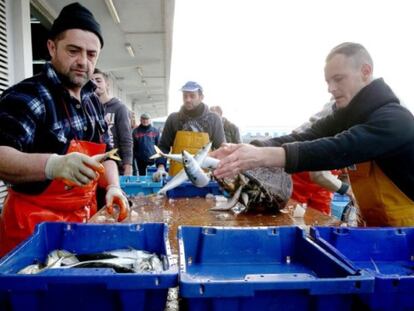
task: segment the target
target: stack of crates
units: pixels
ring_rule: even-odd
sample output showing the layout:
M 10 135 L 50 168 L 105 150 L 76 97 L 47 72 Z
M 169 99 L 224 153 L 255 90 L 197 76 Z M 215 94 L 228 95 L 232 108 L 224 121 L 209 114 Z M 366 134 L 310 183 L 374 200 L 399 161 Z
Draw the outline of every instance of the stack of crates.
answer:
M 0 261 L 0 309 L 20 311 L 33 310 L 37 311 L 68 310 L 94 310 L 105 311 L 128 310 L 156 310 L 163 311 L 166 304 L 168 288 L 177 286 L 178 267 L 171 263 L 171 254 L 167 234 L 167 226 L 163 224 L 130 224 L 106 225 L 59 223 L 44 223 L 37 226 L 35 233 L 27 240 Z M 16 274 L 20 269 L 37 262 L 45 262 L 47 256 L 52 250 L 63 249 L 75 254 L 82 254 L 99 253 L 116 249 L 128 249 L 130 248 L 156 253 L 164 258 L 164 272 L 126 273 L 116 273 L 113 269 L 101 268 L 46 269 L 37 274 L 30 275 Z
M 361 298 L 365 305 L 365 309 L 374 310 L 388 310 L 392 311 L 407 310 L 414 310 L 414 228 L 350 228 L 316 227 L 311 229 L 311 234 L 314 238 L 316 242 L 337 258 L 346 263 L 349 267 L 370 273 L 375 277 L 375 289 L 373 293 L 361 295 Z
M 163 185 L 163 181 L 155 182 L 152 179 L 152 175 L 148 175 L 146 176 L 120 176 L 120 185 L 122 190 L 128 195 L 146 195 L 156 193 L 161 189 Z
M 221 310 L 225 311 L 240 310 L 344 310 L 357 309 L 358 295 L 372 293 L 374 286 L 374 277 L 365 272 L 354 269 L 327 252 L 307 237 L 305 232 L 297 227 L 260 227 L 256 228 L 220 227 L 180 227 L 178 232 L 180 253 L 180 292 L 184 309 L 201 311 L 208 310 Z

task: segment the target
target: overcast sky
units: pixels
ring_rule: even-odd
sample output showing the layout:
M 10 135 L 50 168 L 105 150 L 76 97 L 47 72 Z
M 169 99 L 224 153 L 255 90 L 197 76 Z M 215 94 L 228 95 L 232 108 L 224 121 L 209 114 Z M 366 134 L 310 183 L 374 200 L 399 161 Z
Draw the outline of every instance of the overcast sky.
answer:
M 414 111 L 414 80 L 411 75 L 414 65 L 414 20 L 409 0 L 341 0 L 288 0 L 284 1 L 268 0 L 175 0 L 174 35 L 170 87 L 169 112 L 177 111 L 182 103 L 180 88 L 187 80 L 194 80 L 200 83 L 205 91 L 205 103 L 209 105 L 221 105 L 227 118 L 241 127 L 252 126 L 268 126 L 292 129 L 307 120 L 309 116 L 319 111 L 330 98 L 323 75 L 324 59 L 331 48 L 345 41 L 361 42 L 370 52 L 374 60 L 374 75 L 385 79 L 410 110 Z

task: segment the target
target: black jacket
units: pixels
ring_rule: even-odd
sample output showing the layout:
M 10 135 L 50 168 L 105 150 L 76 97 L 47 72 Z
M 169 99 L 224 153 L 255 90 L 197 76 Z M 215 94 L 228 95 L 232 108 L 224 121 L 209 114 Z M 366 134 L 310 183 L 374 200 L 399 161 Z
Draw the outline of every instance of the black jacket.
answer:
M 282 146 L 286 152 L 286 171 L 290 173 L 304 171 L 326 170 L 345 167 L 370 160 L 374 160 L 388 177 L 409 197 L 414 201 L 414 118 L 410 111 L 401 106 L 398 99 L 388 85 L 381 79 L 377 79 L 361 90 L 351 101 L 347 107 L 337 110 L 332 114 L 314 123 L 312 127 L 303 133 L 288 135 L 267 140 L 261 145 L 272 146 Z
M 150 125 L 148 126 L 144 126 L 141 124 L 132 131 L 133 142 L 133 151 L 134 157 L 136 161 L 145 161 L 150 162 L 149 157 L 155 154 L 154 145 L 158 144 L 160 134 L 159 133 L 158 129 Z

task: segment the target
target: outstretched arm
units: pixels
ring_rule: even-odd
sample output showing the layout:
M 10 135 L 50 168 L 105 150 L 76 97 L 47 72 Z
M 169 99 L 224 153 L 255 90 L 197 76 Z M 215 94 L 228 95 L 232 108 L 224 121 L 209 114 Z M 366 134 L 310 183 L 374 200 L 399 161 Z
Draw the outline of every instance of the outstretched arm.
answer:
M 210 156 L 220 159 L 220 163 L 213 173 L 216 177 L 221 178 L 232 177 L 239 173 L 249 169 L 260 167 L 284 167 L 285 163 L 285 152 L 283 148 L 279 147 L 257 147 L 247 144 L 226 144 L 217 150 L 212 152 Z

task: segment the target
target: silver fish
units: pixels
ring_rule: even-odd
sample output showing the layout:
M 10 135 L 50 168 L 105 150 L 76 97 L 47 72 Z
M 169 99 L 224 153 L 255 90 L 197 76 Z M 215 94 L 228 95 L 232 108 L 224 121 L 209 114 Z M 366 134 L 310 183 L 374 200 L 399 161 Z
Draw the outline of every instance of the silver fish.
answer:
M 203 170 L 200 166 L 197 160 L 186 151 L 184 151 L 186 150 L 182 151 L 183 159 L 183 163 L 184 169 L 188 177 L 193 184 L 197 187 L 203 187 L 209 184 L 210 178 Z
M 200 166 L 202 167 L 200 168 L 212 170 L 216 168 L 220 160 L 212 157 L 206 156 L 206 157 Z
M 219 160 L 215 158 L 210 157 L 207 155 L 211 148 L 211 142 L 209 142 L 200 149 L 194 157 L 199 161 L 200 166 L 204 169 L 212 169 L 216 168 L 219 162 Z M 173 154 L 169 153 L 169 154 L 164 153 L 156 146 L 154 146 L 156 153 L 149 158 L 151 159 L 155 159 L 160 157 L 164 157 L 173 160 L 182 164 L 183 162 L 182 154 Z M 198 160 L 201 158 L 203 160 Z
M 118 250 L 106 251 L 103 253 L 106 254 L 112 255 L 116 257 L 123 258 L 128 258 L 138 260 L 145 259 L 149 258 L 155 254 L 151 253 L 150 253 L 146 251 L 133 249 L 116 249 Z
M 64 250 L 55 250 L 50 253 L 46 261 L 48 264 L 45 266 L 41 264 L 32 264 L 20 270 L 17 274 L 36 274 L 48 269 L 59 269 L 82 268 L 111 268 L 120 273 L 159 272 L 164 270 L 163 262 L 161 260 L 156 254 L 145 251 L 132 249 L 120 249 L 101 253 L 82 254 L 76 255 Z
M 219 204 L 209 209 L 212 211 L 227 211 L 232 209 L 237 203 L 241 194 L 243 187 L 244 186 L 240 186 L 236 191 L 232 198 L 229 200 L 224 204 Z
M 79 262 L 75 255 L 65 250 L 61 250 L 59 249 L 53 251 L 49 253 L 47 258 L 46 261 L 46 267 L 70 265 Z
M 103 253 L 106 254 L 113 255 L 115 258 L 100 259 L 96 260 L 91 260 L 79 262 L 71 265 L 60 267 L 65 269 L 70 268 L 80 268 L 93 267 L 97 268 L 102 267 L 102 268 L 109 267 L 109 268 L 113 267 L 115 271 L 124 272 L 159 272 L 163 271 L 163 266 L 161 261 L 156 254 L 144 251 L 138 250 L 116 250 Z
M 166 194 L 166 192 L 180 185 L 189 179 L 183 168 L 179 173 L 172 178 L 163 188 L 158 191 L 159 196 L 160 195 L 162 195 Z
M 35 274 L 39 273 L 42 269 L 41 265 L 37 264 L 32 264 L 30 265 L 25 267 L 17 272 L 17 274 Z
M 183 168 L 179 173 L 172 178 L 163 188 L 158 191 L 158 194 L 162 195 L 166 194 L 166 192 L 180 185 L 189 179 L 184 169 Z M 194 157 L 198 164 L 205 162 L 210 166 L 210 165 L 214 165 L 214 161 L 216 167 L 219 160 L 208 157 L 207 155 L 211 148 L 212 144 L 213 143 L 209 142 L 200 149 Z M 183 157 L 181 153 L 179 162 L 183 163 Z
M 154 146 L 155 151 L 157 152 L 148 159 L 156 159 L 162 157 L 164 157 L 168 159 L 176 161 L 180 163 L 182 163 L 182 155 L 180 154 L 175 154 L 167 153 L 169 154 L 164 153 L 155 145 Z

